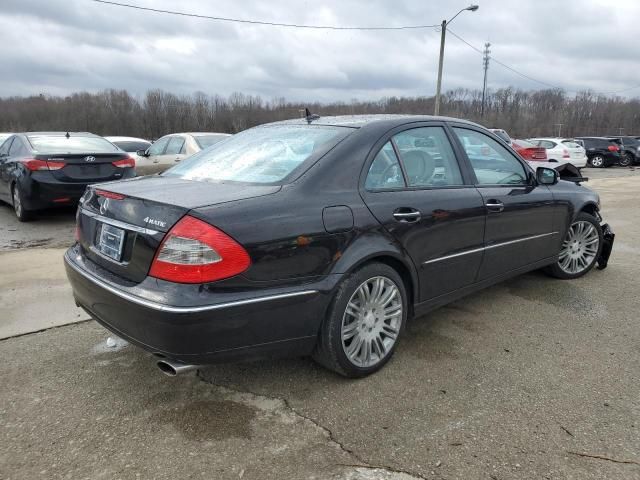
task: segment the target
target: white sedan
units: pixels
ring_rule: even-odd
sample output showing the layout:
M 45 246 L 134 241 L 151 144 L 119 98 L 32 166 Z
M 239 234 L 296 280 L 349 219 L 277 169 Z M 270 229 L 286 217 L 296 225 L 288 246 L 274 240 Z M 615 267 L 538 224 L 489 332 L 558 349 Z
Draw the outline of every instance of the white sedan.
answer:
M 145 151 L 153 144 L 150 141 L 140 138 L 121 136 L 108 136 L 104 138 L 129 154 L 135 160 L 136 166 L 136 174 L 138 171 L 138 167 L 148 161 L 148 159 L 137 154 L 137 152 L 142 150 Z
M 535 145 L 546 149 L 548 161 L 565 162 L 570 163 L 578 168 L 584 168 L 587 164 L 586 150 L 572 139 L 566 138 L 533 138 L 527 140 Z

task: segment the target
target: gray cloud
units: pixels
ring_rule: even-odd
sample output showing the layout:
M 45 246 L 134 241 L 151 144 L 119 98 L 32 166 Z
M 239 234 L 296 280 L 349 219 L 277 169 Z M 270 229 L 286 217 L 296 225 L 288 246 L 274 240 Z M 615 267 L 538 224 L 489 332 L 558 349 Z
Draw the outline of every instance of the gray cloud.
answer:
M 227 95 L 235 91 L 274 97 L 323 101 L 377 98 L 392 95 L 430 95 L 434 94 L 440 33 L 434 29 L 393 32 L 304 30 L 224 23 L 133 10 L 81 0 L 4 0 L 0 14 L 0 56 L 5 66 L 0 84 L 0 95 L 56 94 L 124 87 L 137 95 L 156 87 L 179 93 L 198 91 Z M 635 36 L 640 12 L 640 1 L 620 0 L 613 7 L 603 0 L 532 0 L 515 2 L 504 0 L 480 0 L 480 11 L 460 15 L 450 27 L 479 48 L 488 39 L 494 56 L 529 76 L 571 91 L 590 89 L 605 92 L 620 90 L 639 84 Z M 465 6 L 466 2 L 399 0 L 392 2 L 356 0 L 294 1 L 221 0 L 216 2 L 156 0 L 130 0 L 137 5 L 214 15 L 308 24 L 377 26 L 438 23 Z M 482 87 L 482 56 L 449 34 L 446 47 L 444 89 Z M 543 87 L 492 63 L 488 80 L 492 89 L 510 85 L 526 89 Z M 640 88 L 623 94 L 636 96 Z

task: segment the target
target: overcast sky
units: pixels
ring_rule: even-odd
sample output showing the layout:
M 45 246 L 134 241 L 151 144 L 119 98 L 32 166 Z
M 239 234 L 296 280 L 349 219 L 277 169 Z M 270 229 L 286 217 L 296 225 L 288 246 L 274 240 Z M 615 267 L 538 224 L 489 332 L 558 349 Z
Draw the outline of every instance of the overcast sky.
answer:
M 434 95 L 440 35 L 436 29 L 392 31 L 325 31 L 236 24 L 139 11 L 85 0 L 2 0 L 0 7 L 0 57 L 4 66 L 0 79 L 0 95 L 59 94 L 115 88 L 142 95 L 147 89 L 160 88 L 176 93 L 206 92 L 227 95 L 235 91 L 294 100 L 329 100 L 374 99 L 392 95 Z M 589 89 L 600 92 L 620 91 L 640 84 L 640 56 L 637 48 L 640 23 L 640 0 L 477 0 L 481 8 L 476 12 L 463 12 L 449 27 L 478 48 L 490 40 L 492 56 L 532 77 L 570 91 Z M 209 15 L 289 23 L 347 26 L 392 26 L 439 23 L 470 3 L 464 0 L 376 0 L 120 0 L 129 4 Z M 443 88 L 482 88 L 482 56 L 452 36 L 447 37 Z M 489 71 L 489 88 L 511 85 L 526 89 L 544 88 L 493 63 Z M 640 96 L 639 88 L 620 93 L 625 96 Z

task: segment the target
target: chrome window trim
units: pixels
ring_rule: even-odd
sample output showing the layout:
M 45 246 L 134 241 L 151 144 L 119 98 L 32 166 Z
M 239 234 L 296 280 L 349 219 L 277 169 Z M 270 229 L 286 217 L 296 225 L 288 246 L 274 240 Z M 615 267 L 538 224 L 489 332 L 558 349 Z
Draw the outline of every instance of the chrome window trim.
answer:
M 168 305 L 144 299 L 120 290 L 97 278 L 82 269 L 65 255 L 65 263 L 78 273 L 91 282 L 115 295 L 138 305 L 142 306 L 166 313 L 178 313 L 183 314 L 217 310 L 263 302 L 271 301 L 319 293 L 318 290 L 306 290 L 265 296 L 211 305 L 207 305 L 190 307 L 180 307 Z
M 550 236 L 556 235 L 560 232 L 549 232 L 551 233 L 540 234 L 521 238 L 509 241 L 489 245 L 460 252 L 453 254 L 440 257 L 423 262 L 423 265 L 425 265 L 442 261 L 470 254 L 477 253 L 522 242 Z
M 137 226 L 117 220 L 102 216 L 102 215 L 92 212 L 82 207 L 81 213 L 89 217 L 93 218 L 97 221 L 111 225 L 115 227 L 121 228 L 126 230 L 148 235 L 156 235 L 164 232 L 160 232 L 160 231 Z

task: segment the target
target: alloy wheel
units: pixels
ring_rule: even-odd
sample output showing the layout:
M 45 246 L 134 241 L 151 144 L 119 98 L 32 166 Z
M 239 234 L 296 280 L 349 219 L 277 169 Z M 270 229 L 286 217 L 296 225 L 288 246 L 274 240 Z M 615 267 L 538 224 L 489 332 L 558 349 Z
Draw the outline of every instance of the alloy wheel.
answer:
M 346 306 L 342 321 L 341 335 L 343 349 L 350 362 L 359 367 L 367 368 L 375 365 L 384 359 L 391 351 L 399 335 L 403 316 L 403 302 L 401 293 L 396 284 L 387 277 L 377 276 L 365 281 L 356 289 Z
M 589 268 L 595 260 L 599 247 L 600 240 L 598 232 L 595 226 L 587 221 L 579 221 L 572 224 L 563 243 L 559 257 L 558 266 L 565 272 L 572 275 L 578 274 Z
M 18 189 L 18 187 L 14 187 L 13 192 L 13 204 L 16 215 L 19 217 L 22 215 L 22 206 L 20 196 Z
M 591 159 L 591 165 L 594 167 L 601 167 L 604 165 L 604 161 L 603 157 L 599 156 L 596 156 Z

